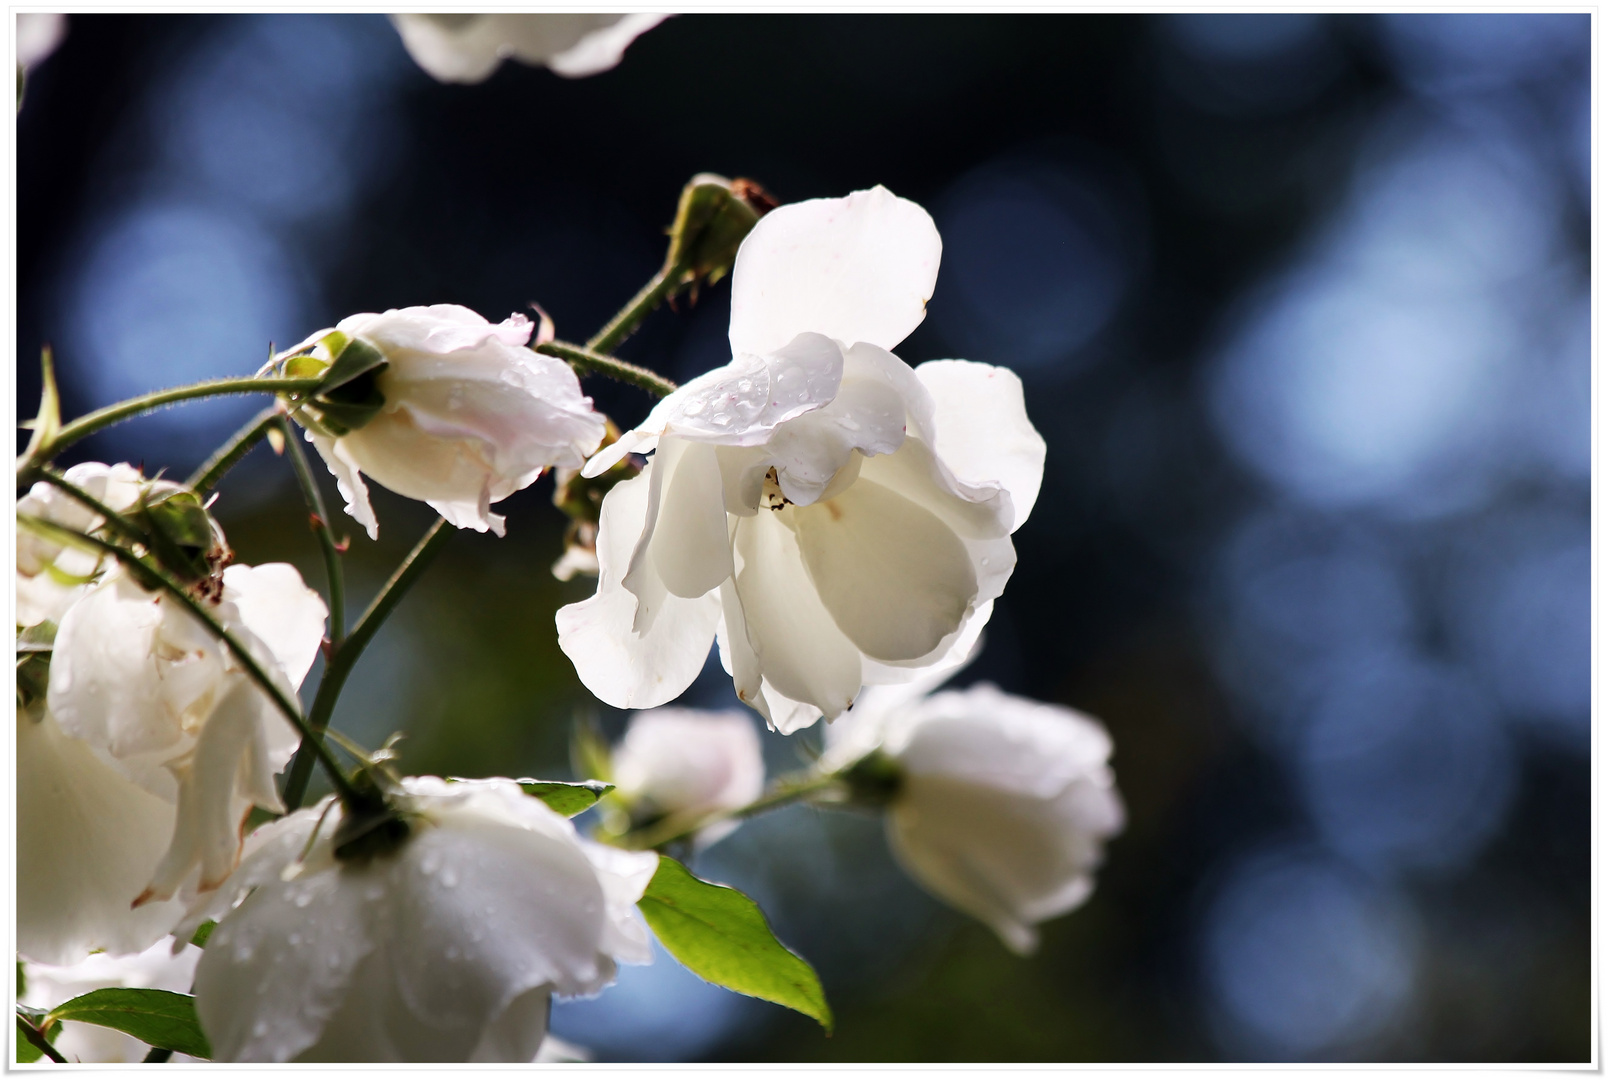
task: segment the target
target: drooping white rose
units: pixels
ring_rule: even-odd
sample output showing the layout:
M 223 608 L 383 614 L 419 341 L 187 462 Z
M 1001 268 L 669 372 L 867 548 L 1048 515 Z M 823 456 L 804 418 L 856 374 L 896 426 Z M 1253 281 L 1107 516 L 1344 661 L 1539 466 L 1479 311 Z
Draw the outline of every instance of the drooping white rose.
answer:
M 843 714 L 864 684 L 901 682 L 971 648 L 1015 564 L 1011 533 L 1025 520 L 1038 494 L 1045 444 L 1027 419 L 1020 379 L 1004 368 L 957 360 L 931 361 L 913 370 L 889 351 L 922 322 L 938 269 L 941 241 L 925 210 L 880 188 L 785 206 L 761 218 L 738 251 L 732 278 L 731 364 L 694 379 L 663 400 L 644 423 L 590 459 L 582 474 L 595 476 L 630 451 L 657 453 L 640 476 L 613 487 L 603 503 L 598 541 L 599 587 L 593 598 L 558 611 L 559 642 L 588 688 L 604 702 L 627 709 L 657 706 L 680 694 L 700 670 L 713 637 L 740 697 L 783 733 Z
M 90 582 L 106 567 L 104 557 L 19 529 L 17 536 L 16 563 L 17 626 L 29 627 L 46 621 L 59 622 L 68 607 L 85 592 Z M 127 464 L 108 465 L 89 461 L 67 469 L 64 478 L 116 512 L 126 511 L 136 503 L 144 480 L 138 470 Z M 80 532 L 92 533 L 103 525 L 100 516 L 50 483 L 40 481 L 18 501 L 15 512 L 43 519 Z
M 48 964 L 71 965 L 98 948 L 115 955 L 138 953 L 166 934 L 183 914 L 183 904 L 173 901 L 131 908 L 131 902 L 144 890 L 173 835 L 175 805 L 135 783 L 83 741 L 64 734 L 42 701 L 18 710 L 16 774 L 17 949 L 26 958 Z
M 765 774 L 760 741 L 750 715 L 739 711 L 713 712 L 698 710 L 666 708 L 637 713 L 611 756 L 612 779 L 619 793 L 653 813 L 682 816 L 693 820 L 708 814 L 737 809 L 757 799 L 763 791 Z M 707 847 L 737 829 L 739 822 L 728 821 L 705 827 L 695 836 L 698 847 Z
M 282 810 L 273 779 L 299 745 L 299 734 L 218 638 L 170 596 L 146 591 L 120 568 L 109 573 L 63 616 L 52 655 L 48 707 L 64 735 L 88 745 L 99 759 L 177 809 L 172 831 L 160 861 L 149 867 L 146 891 L 117 898 L 123 904 L 168 899 L 182 886 L 211 890 L 233 869 L 239 849 L 241 824 L 251 805 Z M 288 563 L 257 566 L 233 565 L 223 571 L 217 599 L 203 601 L 292 699 L 316 656 L 324 631 L 326 606 Z
M 440 82 L 479 83 L 491 75 L 508 56 L 529 64 L 543 65 L 563 77 L 578 77 L 596 74 L 617 66 L 631 41 L 666 18 L 659 14 L 616 14 L 595 13 L 489 14 L 398 14 L 390 16 L 411 56 L 427 72 Z
M 388 363 L 375 382 L 385 404 L 367 424 L 336 437 L 309 428 L 307 434 L 336 478 L 348 512 L 375 538 L 379 529 L 369 502 L 364 475 L 399 494 L 426 502 L 454 526 L 504 535 L 504 517 L 490 512 L 490 505 L 532 484 L 548 467 L 578 467 L 601 441 L 605 425 L 568 364 L 525 348 L 533 329 L 529 320 L 518 313 L 498 325 L 459 305 L 433 305 L 349 316 L 331 330 L 319 331 L 289 353 L 312 349 L 312 355 L 330 359 L 321 340 L 335 331 L 375 347 Z
M 412 830 L 396 849 L 364 860 L 338 861 L 331 841 L 343 811 L 327 803 L 288 816 L 253 833 L 238 871 L 189 921 L 219 918 L 196 974 L 196 1010 L 218 1061 L 532 1061 L 543 1043 L 550 996 L 594 994 L 614 980 L 616 960 L 648 964 L 652 956 L 646 926 L 634 907 L 657 868 L 656 855 L 602 847 L 580 838 L 569 821 L 507 780 L 450 782 L 424 777 L 404 780 L 403 807 Z
M 886 816 L 890 846 L 905 869 L 933 894 L 989 925 L 1012 950 L 1025 955 L 1037 947 L 1037 924 L 1074 909 L 1091 894 L 1106 840 L 1122 830 L 1126 816 L 1109 765 L 1111 738 L 1097 721 L 1066 707 L 1009 695 L 986 683 L 923 697 L 902 686 L 872 687 L 840 722 L 827 729 L 828 749 L 821 767 L 837 770 L 877 748 L 895 764 L 898 776 Z
M 22 1004 L 48 1010 L 93 990 L 116 987 L 149 988 L 188 994 L 201 950 L 187 942 L 175 953 L 173 939 L 165 936 L 142 952 L 124 957 L 98 953 L 71 965 L 60 966 L 31 962 L 25 965 L 26 991 L 19 999 Z M 142 1061 L 151 1047 L 138 1039 L 109 1027 L 71 1020 L 62 1022 L 61 1030 L 52 1043 L 67 1060 L 86 1063 L 130 1063 Z M 172 1062 L 187 1062 L 197 1060 L 183 1054 L 173 1054 Z

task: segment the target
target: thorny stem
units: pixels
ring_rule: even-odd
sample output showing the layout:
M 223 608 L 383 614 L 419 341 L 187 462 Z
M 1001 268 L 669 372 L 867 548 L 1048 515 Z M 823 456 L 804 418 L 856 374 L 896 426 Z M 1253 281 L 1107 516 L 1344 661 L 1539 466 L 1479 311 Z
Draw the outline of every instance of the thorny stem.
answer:
M 770 790 L 754 801 L 742 807 L 722 813 L 699 815 L 690 820 L 684 815 L 672 815 L 640 831 L 628 832 L 617 841 L 622 846 L 636 850 L 659 849 L 690 836 L 708 826 L 725 820 L 740 820 L 805 799 L 820 792 L 839 786 L 842 780 L 835 775 L 810 772 L 799 776 L 781 778 L 771 785 Z
M 74 443 L 102 429 L 165 405 L 187 400 L 224 395 L 250 393 L 298 394 L 314 391 L 323 381 L 319 378 L 291 378 L 249 376 L 216 379 L 150 393 L 126 400 L 92 412 L 63 426 L 52 439 L 38 447 L 27 459 L 19 464 L 19 474 L 49 460 Z
M 446 529 L 446 520 L 438 518 L 381 589 L 352 630 L 332 651 L 309 714 L 309 725 L 314 732 L 322 733 L 329 724 L 337 700 L 352 668 L 377 631 L 422 574 L 454 530 Z M 304 731 L 304 739 L 288 773 L 283 798 L 288 812 L 297 809 L 304 799 L 311 772 L 311 761 L 306 752 L 310 736 Z
M 665 297 L 681 286 L 689 268 L 679 263 L 669 263 L 662 268 L 605 326 L 586 343 L 586 349 L 601 354 L 609 354 L 636 329 L 644 318 L 662 302 Z
M 551 341 L 536 346 L 535 351 L 567 361 L 582 373 L 597 373 L 637 387 L 662 397 L 674 392 L 677 388 L 675 383 L 646 368 L 623 361 L 590 348 L 559 341 Z
M 289 721 L 302 733 L 304 747 L 311 740 L 313 751 L 330 776 L 332 784 L 344 802 L 357 801 L 359 797 L 322 740 L 314 734 L 295 703 L 271 679 L 246 647 L 201 604 L 163 570 L 142 560 L 133 553 L 101 539 L 70 529 L 31 515 L 19 514 L 17 520 L 19 526 L 64 543 L 86 546 L 117 558 L 148 588 L 160 588 L 184 607 L 220 639 L 247 673 L 272 700 Z
M 239 430 L 210 457 L 208 461 L 196 470 L 186 482 L 186 486 L 199 494 L 206 495 L 266 434 L 282 411 L 277 404 L 265 408 Z
M 313 526 L 319 540 L 325 565 L 329 597 L 330 641 L 332 650 L 340 647 L 345 634 L 344 578 L 340 556 L 341 548 L 334 536 L 329 514 L 316 478 L 311 470 L 306 456 L 296 437 L 296 432 L 288 418 L 281 413 L 277 418 L 294 471 L 314 521 Z

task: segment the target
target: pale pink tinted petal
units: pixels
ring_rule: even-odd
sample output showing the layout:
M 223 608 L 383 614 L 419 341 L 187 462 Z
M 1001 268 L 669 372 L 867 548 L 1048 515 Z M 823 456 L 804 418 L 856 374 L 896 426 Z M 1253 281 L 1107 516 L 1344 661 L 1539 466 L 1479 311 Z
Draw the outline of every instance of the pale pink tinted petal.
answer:
M 305 433 L 308 441 L 312 442 L 337 482 L 337 488 L 343 499 L 346 512 L 364 527 L 370 539 L 377 539 L 378 526 L 359 467 L 355 461 L 345 454 L 337 441 L 309 430 Z

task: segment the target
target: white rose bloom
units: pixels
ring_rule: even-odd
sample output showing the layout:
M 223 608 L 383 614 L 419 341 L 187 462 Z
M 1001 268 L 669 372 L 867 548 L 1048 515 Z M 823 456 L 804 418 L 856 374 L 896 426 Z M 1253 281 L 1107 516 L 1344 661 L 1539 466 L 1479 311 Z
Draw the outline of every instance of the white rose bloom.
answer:
M 54 52 L 64 38 L 67 30 L 67 19 L 63 13 L 21 12 L 15 15 L 15 46 L 16 60 L 19 66 L 26 69 L 36 65 Z
M 159 863 L 149 867 L 146 891 L 117 898 L 124 904 L 168 899 L 182 886 L 212 889 L 235 867 L 244 816 L 252 805 L 281 810 L 273 775 L 287 764 L 300 740 L 296 730 L 217 638 L 166 594 L 147 592 L 120 568 L 111 572 L 63 616 L 52 654 L 48 706 L 61 731 L 96 752 L 93 756 L 177 808 L 170 841 Z M 233 565 L 222 571 L 220 598 L 210 603 L 217 618 L 244 644 L 281 690 L 293 698 L 319 650 L 327 612 L 323 601 L 288 563 L 257 566 Z M 108 819 L 94 828 L 132 831 L 134 823 Z M 74 751 L 87 771 L 90 757 Z
M 334 475 L 348 511 L 375 538 L 379 529 L 369 502 L 363 474 L 402 496 L 425 501 L 454 526 L 504 535 L 504 517 L 490 512 L 490 505 L 532 484 L 548 467 L 578 467 L 602 440 L 605 424 L 567 363 L 525 348 L 534 327 L 522 314 L 493 325 L 472 310 L 456 305 L 436 305 L 349 316 L 333 329 L 376 347 L 390 364 L 376 379 L 386 404 L 369 423 L 338 438 L 307 432 Z M 332 332 L 324 329 L 289 352 L 297 352 Z
M 27 988 L 19 1003 L 43 1009 L 53 1008 L 93 990 L 115 987 L 148 988 L 188 994 L 201 949 L 187 943 L 175 954 L 173 938 L 165 937 L 143 952 L 128 956 L 92 955 L 73 965 L 59 966 L 29 962 L 25 967 Z M 138 1039 L 108 1027 L 77 1021 L 63 1021 L 60 1033 L 52 1043 L 68 1060 L 86 1063 L 141 1063 L 151 1047 Z M 197 1060 L 183 1054 L 173 1054 L 172 1062 L 187 1062 Z
M 533 1061 L 545 1037 L 550 995 L 593 995 L 614 980 L 616 962 L 649 963 L 652 955 L 647 929 L 635 907 L 657 867 L 657 855 L 602 847 L 580 838 L 570 821 L 507 780 L 457 782 L 427 777 L 404 780 L 411 833 L 396 850 L 362 861 L 338 862 L 331 848 L 342 810 L 328 803 L 290 815 L 252 834 L 238 871 L 186 924 L 219 918 L 195 977 L 200 1022 L 219 1061 Z
M 491 75 L 507 57 L 545 67 L 564 77 L 590 76 L 618 65 L 628 44 L 667 17 L 660 14 L 589 13 L 499 14 L 398 14 L 390 16 L 411 56 L 427 72 L 440 82 L 479 83 Z
M 59 622 L 68 607 L 85 592 L 90 581 L 105 567 L 103 557 L 18 529 L 16 553 L 16 624 L 25 627 L 48 621 Z M 138 470 L 127 464 L 107 465 L 88 461 L 67 469 L 63 477 L 114 511 L 123 512 L 136 503 L 143 480 Z M 91 533 L 102 526 L 101 517 L 50 483 L 40 481 L 16 503 L 16 513 L 38 517 L 77 531 Z
M 694 379 L 660 402 L 644 423 L 590 459 L 582 473 L 595 476 L 630 451 L 657 453 L 642 474 L 611 489 L 600 512 L 598 593 L 558 612 L 560 643 L 590 691 L 616 708 L 662 705 L 687 687 L 701 668 L 713 637 L 740 697 L 783 733 L 843 714 L 864 684 L 902 682 L 971 648 L 1015 564 L 1011 534 L 1025 519 L 1038 495 L 1045 445 L 1027 418 L 1020 379 L 1004 368 L 949 359 L 911 368 L 889 351 L 920 323 L 937 274 L 941 245 L 934 223 L 922 208 L 879 187 L 840 199 L 813 200 L 778 208 L 761 219 L 740 247 L 732 276 L 731 364 Z
M 41 702 L 17 713 L 16 805 L 17 949 L 29 959 L 50 964 L 70 964 L 101 948 L 112 954 L 137 953 L 167 933 L 184 912 L 179 902 L 152 903 L 133 910 L 129 904 L 145 889 L 173 834 L 175 805 L 136 784 L 83 741 L 65 735 Z
M 639 713 L 633 717 L 624 736 L 612 753 L 612 779 L 620 794 L 632 800 L 641 800 L 657 812 L 694 817 L 736 809 L 756 800 L 763 791 L 765 772 L 759 736 L 749 714 L 738 711 L 713 712 L 667 708 Z M 740 822 L 726 821 L 701 829 L 695 839 L 701 849 L 734 832 Z
M 986 683 L 965 690 L 941 692 L 926 698 L 903 687 L 872 687 L 842 721 L 827 729 L 828 748 L 822 767 L 840 768 L 877 746 L 899 765 L 903 778 L 886 814 L 890 845 L 901 865 L 932 893 L 990 926 L 1012 950 L 1025 955 L 1037 947 L 1036 924 L 1072 910 L 1090 896 L 1105 840 L 1121 831 L 1126 818 L 1109 764 L 1112 742 L 1101 724 L 1069 708 L 1009 695 Z

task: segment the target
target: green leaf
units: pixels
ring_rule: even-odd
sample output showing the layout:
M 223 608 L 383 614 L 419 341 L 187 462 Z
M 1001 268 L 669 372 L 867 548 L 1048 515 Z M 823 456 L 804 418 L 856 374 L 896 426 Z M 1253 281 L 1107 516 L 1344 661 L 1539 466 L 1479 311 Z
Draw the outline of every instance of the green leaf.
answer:
M 573 817 L 590 808 L 603 796 L 613 789 L 614 785 L 592 780 L 577 782 L 540 781 L 523 778 L 516 781 L 527 794 L 539 798 L 554 810 L 569 817 Z
M 200 948 L 204 949 L 212 933 L 217 925 L 216 920 L 204 920 L 199 926 L 191 938 L 191 943 Z
M 41 1050 L 29 1042 L 23 1022 L 19 1019 L 17 1023 L 18 1028 L 17 1049 L 17 1063 L 33 1063 L 39 1061 L 43 1055 Z
M 833 1021 L 819 978 L 808 963 L 777 940 L 756 903 L 738 890 L 699 880 L 677 861 L 661 854 L 659 868 L 638 905 L 663 946 L 685 966 L 705 980 L 734 991 L 789 1007 L 817 1020 L 830 1033 Z
M 156 1047 L 203 1058 L 211 1058 L 211 1049 L 198 1021 L 193 996 L 155 989 L 135 988 L 103 988 L 77 997 L 53 1009 L 50 1014 L 50 1020 L 70 1020 L 100 1025 L 124 1032 Z

